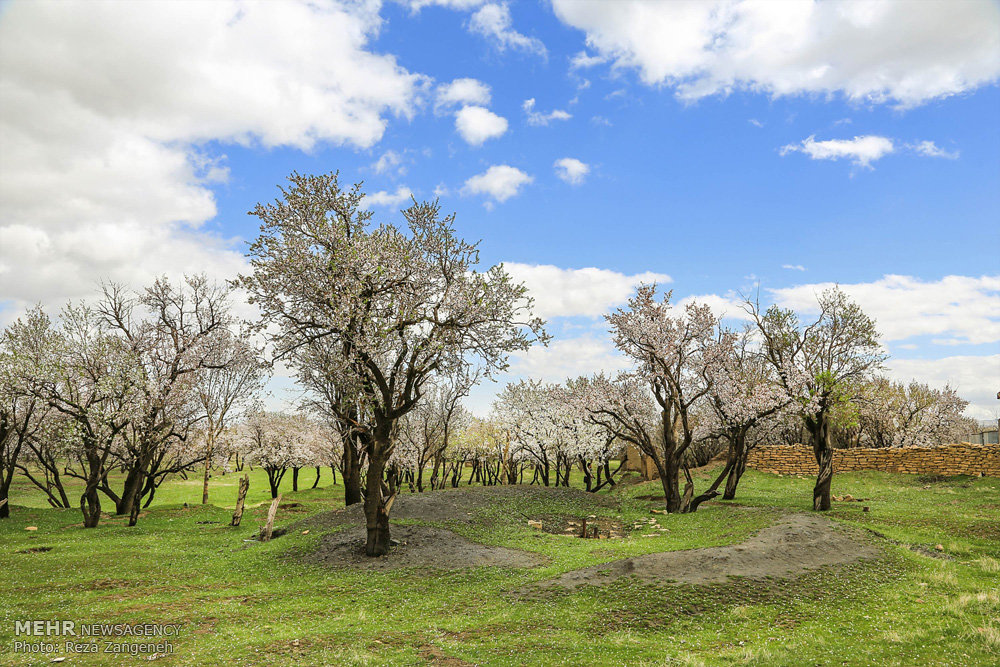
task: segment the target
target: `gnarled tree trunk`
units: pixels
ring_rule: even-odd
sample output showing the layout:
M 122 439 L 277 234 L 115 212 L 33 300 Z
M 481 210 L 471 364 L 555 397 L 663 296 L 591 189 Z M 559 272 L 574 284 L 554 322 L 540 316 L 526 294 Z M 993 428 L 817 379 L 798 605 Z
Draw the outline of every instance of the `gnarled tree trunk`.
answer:
M 366 556 L 381 556 L 388 553 L 390 544 L 389 511 L 395 496 L 389 493 L 383 482 L 383 475 L 390 452 L 388 438 L 376 436 L 373 449 L 368 458 L 369 464 L 366 480 L 366 489 L 364 501 L 364 510 L 367 531 Z
M 813 495 L 813 511 L 828 511 L 831 506 L 831 492 L 833 472 L 833 454 L 828 413 L 822 411 L 814 417 L 807 420 L 806 424 L 812 438 L 814 453 L 819 468 Z

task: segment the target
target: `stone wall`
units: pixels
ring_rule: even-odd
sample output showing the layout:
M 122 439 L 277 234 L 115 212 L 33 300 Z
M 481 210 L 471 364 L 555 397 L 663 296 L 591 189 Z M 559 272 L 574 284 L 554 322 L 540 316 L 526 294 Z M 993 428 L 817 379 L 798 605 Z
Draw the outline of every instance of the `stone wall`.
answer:
M 866 470 L 877 470 L 886 472 L 912 474 L 964 475 L 1000 477 L 1000 445 L 979 445 L 964 443 L 932 448 L 910 447 L 891 449 L 857 449 L 835 450 L 833 464 L 835 472 Z M 819 471 L 812 450 L 806 446 L 775 445 L 754 448 L 749 454 L 747 467 L 773 473 L 814 475 Z

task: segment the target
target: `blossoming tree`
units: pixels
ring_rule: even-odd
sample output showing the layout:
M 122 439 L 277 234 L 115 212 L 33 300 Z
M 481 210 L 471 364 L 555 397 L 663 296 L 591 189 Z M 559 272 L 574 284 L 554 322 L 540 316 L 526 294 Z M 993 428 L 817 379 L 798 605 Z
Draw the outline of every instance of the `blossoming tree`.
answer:
M 262 312 L 262 328 L 267 326 L 277 356 L 296 366 L 306 361 L 295 354 L 315 340 L 326 339 L 338 355 L 330 355 L 318 372 L 343 391 L 363 396 L 365 422 L 353 425 L 367 434 L 368 469 L 365 482 L 366 552 L 371 557 L 387 553 L 390 545 L 389 515 L 395 495 L 383 478 L 395 445 L 392 437 L 399 419 L 417 405 L 429 380 L 473 365 L 488 375 L 506 368 L 509 353 L 523 350 L 545 336 L 541 320 L 530 317 L 530 301 L 522 284 L 515 284 L 500 264 L 480 273 L 477 245 L 458 238 L 453 228 L 454 216 L 442 216 L 437 202 L 415 203 L 403 211 L 406 229 L 390 224 L 373 225 L 371 212 L 364 209 L 360 184 L 343 191 L 335 174 L 313 176 L 293 174 L 278 201 L 258 205 L 252 213 L 262 220 L 261 233 L 248 252 L 252 271 L 237 280 Z

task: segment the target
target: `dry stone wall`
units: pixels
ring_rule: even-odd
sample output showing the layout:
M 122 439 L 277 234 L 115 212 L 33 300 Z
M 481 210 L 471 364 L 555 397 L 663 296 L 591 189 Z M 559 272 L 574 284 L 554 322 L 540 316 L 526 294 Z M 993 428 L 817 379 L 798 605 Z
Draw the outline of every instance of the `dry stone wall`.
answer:
M 889 449 L 851 449 L 834 451 L 833 467 L 835 472 L 870 470 L 909 474 L 966 475 L 1000 477 L 1000 445 L 982 445 L 961 443 L 932 448 L 912 447 Z M 747 466 L 765 472 L 789 474 L 817 474 L 818 468 L 811 448 L 806 446 L 774 445 L 754 448 L 749 454 Z

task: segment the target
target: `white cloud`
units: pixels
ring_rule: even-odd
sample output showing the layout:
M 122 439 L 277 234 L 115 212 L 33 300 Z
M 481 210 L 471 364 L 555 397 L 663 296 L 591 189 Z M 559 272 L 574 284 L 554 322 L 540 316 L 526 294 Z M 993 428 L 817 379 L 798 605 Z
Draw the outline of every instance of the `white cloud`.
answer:
M 542 112 L 536 111 L 534 109 L 536 101 L 533 97 L 523 102 L 522 107 L 527 116 L 529 125 L 538 126 L 547 126 L 552 120 L 569 120 L 573 116 L 564 110 L 556 109 L 546 114 Z
M 591 55 L 585 51 L 580 51 L 571 58 L 571 68 L 576 69 L 587 68 L 602 64 L 608 61 L 608 57 L 600 55 L 596 56 Z
M 873 135 L 857 136 L 852 139 L 839 139 L 819 141 L 812 135 L 798 144 L 790 144 L 780 148 L 780 155 L 786 155 L 791 152 L 801 152 L 807 155 L 812 159 L 824 159 L 831 160 L 848 159 L 857 166 L 871 168 L 871 163 L 893 152 L 894 148 L 893 141 L 889 138 Z
M 692 303 L 709 306 L 713 314 L 717 317 L 729 320 L 748 320 L 749 316 L 744 308 L 743 300 L 731 294 L 724 296 L 713 294 L 706 294 L 702 295 L 692 295 L 679 300 L 673 306 L 678 309 L 682 309 Z
M 362 202 L 363 207 L 367 209 L 375 207 L 400 207 L 404 204 L 410 202 L 412 195 L 412 191 L 410 188 L 400 185 L 395 192 L 379 191 L 366 195 Z
M 612 374 L 630 367 L 630 361 L 615 350 L 609 339 L 592 336 L 579 337 L 554 340 L 546 347 L 536 345 L 525 352 L 512 355 L 511 362 L 511 372 L 526 378 L 540 379 L 547 382 L 560 382 L 583 375 L 589 375 L 602 371 Z
M 465 194 L 483 194 L 491 197 L 498 202 L 503 202 L 517 195 L 523 186 L 534 181 L 533 177 L 519 169 L 508 165 L 494 165 L 481 174 L 471 177 L 466 181 L 462 191 Z
M 937 157 L 949 159 L 956 159 L 960 156 L 958 151 L 947 151 L 939 147 L 932 141 L 921 141 L 915 144 L 908 145 L 908 148 L 921 155 L 929 157 Z
M 918 336 L 938 336 L 950 343 L 986 344 L 1000 341 L 1000 275 L 976 277 L 964 276 L 948 276 L 936 281 L 923 281 L 912 276 L 888 275 L 874 282 L 839 285 L 869 314 L 876 319 L 878 328 L 886 341 L 899 341 Z M 816 295 L 827 288 L 832 287 L 834 283 L 817 283 L 770 290 L 778 304 L 805 313 L 816 313 Z
M 794 270 L 803 272 L 807 270 L 803 265 L 797 264 L 796 265 L 790 264 L 783 264 L 781 268 L 788 270 Z
M 376 174 L 383 174 L 395 170 L 398 166 L 400 175 L 405 173 L 405 167 L 401 167 L 403 159 L 401 155 L 397 152 L 392 150 L 386 150 L 372 166 Z
M 551 265 L 534 265 L 510 262 L 503 266 L 517 282 L 523 282 L 535 300 L 534 307 L 536 315 L 544 318 L 581 316 L 598 317 L 607 313 L 614 307 L 625 303 L 632 295 L 636 287 L 643 282 L 665 284 L 671 282 L 670 276 L 651 272 L 629 275 L 610 270 L 591 267 L 579 269 L 566 269 Z
M 590 172 L 590 166 L 580 160 L 573 158 L 565 157 L 555 161 L 554 165 L 556 174 L 560 179 L 570 184 L 575 185 L 582 184 L 585 178 Z
M 492 41 L 501 52 L 508 48 L 546 56 L 547 52 L 543 43 L 536 38 L 528 37 L 513 29 L 510 11 L 507 3 L 490 3 L 484 5 L 469 18 L 469 28 L 471 32 L 480 34 Z
M 413 12 L 418 12 L 423 8 L 429 6 L 438 6 L 455 10 L 468 10 L 479 6 L 483 4 L 486 0 L 397 0 L 409 6 Z
M 970 402 L 966 412 L 969 416 L 979 419 L 997 418 L 1000 413 L 1000 401 L 996 400 L 997 391 L 1000 386 L 1000 354 L 984 356 L 954 356 L 937 359 L 900 359 L 890 358 L 887 363 L 887 373 L 897 380 L 907 382 L 914 379 L 940 388 L 947 384 L 954 388 L 961 397 Z
M 382 24 L 373 5 L 322 3 L 216 3 L 15 3 L 4 6 L 0 30 L 0 203 L 0 292 L 18 308 L 33 301 L 49 302 L 89 295 L 100 277 L 141 285 L 156 274 L 205 271 L 228 276 L 245 266 L 235 239 L 224 239 L 202 226 L 217 213 L 209 185 L 225 177 L 224 156 L 204 154 L 198 147 L 213 142 L 309 149 L 320 141 L 368 148 L 381 139 L 390 116 L 414 114 L 424 79 L 401 68 L 392 57 L 370 52 L 369 43 Z
M 439 110 L 458 106 L 471 105 L 486 106 L 491 102 L 491 90 L 488 85 L 474 78 L 458 78 L 447 84 L 439 85 L 436 92 L 435 110 Z
M 509 121 L 481 106 L 464 106 L 455 115 L 455 127 L 462 138 L 469 144 L 475 146 L 481 145 L 487 140 L 500 137 L 507 131 Z
M 935 98 L 957 94 L 995 81 L 1000 73 L 1000 8 L 992 1 L 854 2 L 841 0 L 790 3 L 721 0 L 700 2 L 647 2 L 640 0 L 621 0 L 611 3 L 553 0 L 553 9 L 562 22 L 586 32 L 588 48 L 622 68 L 637 68 L 645 84 L 674 87 L 678 96 L 690 100 L 743 88 L 774 96 L 839 93 L 854 101 L 895 101 L 902 106 L 914 106 Z

